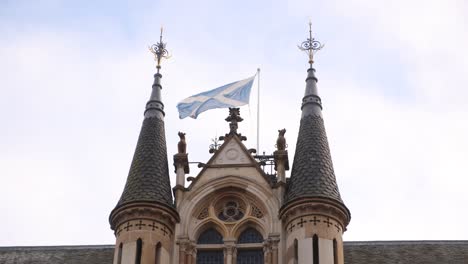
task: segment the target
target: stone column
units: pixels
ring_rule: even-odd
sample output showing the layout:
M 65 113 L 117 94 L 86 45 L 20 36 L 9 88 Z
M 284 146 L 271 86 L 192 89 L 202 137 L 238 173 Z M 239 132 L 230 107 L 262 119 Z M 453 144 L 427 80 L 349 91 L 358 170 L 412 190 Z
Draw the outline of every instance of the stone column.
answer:
M 185 187 L 185 175 L 189 173 L 189 171 L 188 154 L 184 153 L 178 153 L 174 155 L 174 164 L 176 176 L 176 185 L 174 188 L 176 205 L 177 207 L 182 199 L 182 197 L 184 192 L 183 191 Z
M 225 254 L 226 264 L 235 264 L 233 261 L 233 255 L 235 248 L 236 245 L 235 244 L 236 240 L 224 240 L 224 252 Z
M 286 183 L 286 178 L 285 171 L 290 169 L 289 168 L 288 154 L 287 150 L 278 150 L 273 153 L 274 157 L 275 167 L 275 169 L 277 172 L 278 178 L 278 182 Z
M 191 260 L 189 259 L 190 255 L 189 254 L 193 247 L 189 239 L 184 237 L 185 238 L 180 238 L 177 242 L 177 243 L 179 246 L 179 264 L 190 264 Z
M 233 264 L 237 264 L 237 248 L 235 248 L 233 249 L 232 258 L 232 262 Z
M 272 239 L 271 246 L 272 255 L 272 259 L 271 264 L 277 264 L 279 263 L 278 256 L 278 250 L 279 238 L 277 239 Z
M 265 264 L 269 264 L 273 263 L 271 261 L 271 252 L 269 242 L 268 242 L 266 243 L 265 243 L 263 248 L 264 256 L 264 260 Z
M 279 199 L 281 204 L 283 203 L 283 199 L 286 188 L 286 175 L 285 171 L 290 169 L 289 168 L 288 154 L 287 150 L 278 150 L 273 153 L 274 157 L 275 167 L 275 169 L 277 172 L 277 180 L 278 178 L 277 186 L 277 190 L 275 193 Z

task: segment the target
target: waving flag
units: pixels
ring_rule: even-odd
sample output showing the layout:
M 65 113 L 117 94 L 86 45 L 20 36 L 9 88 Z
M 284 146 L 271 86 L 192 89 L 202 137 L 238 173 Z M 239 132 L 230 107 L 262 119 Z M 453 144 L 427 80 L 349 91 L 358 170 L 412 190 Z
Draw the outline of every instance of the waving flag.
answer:
M 215 89 L 197 94 L 187 98 L 180 102 L 177 106 L 179 113 L 179 118 L 182 119 L 188 116 L 196 119 L 199 114 L 210 109 L 234 107 L 241 106 L 249 103 L 249 99 L 252 85 L 256 75 L 252 76 L 252 77 L 228 84 Z

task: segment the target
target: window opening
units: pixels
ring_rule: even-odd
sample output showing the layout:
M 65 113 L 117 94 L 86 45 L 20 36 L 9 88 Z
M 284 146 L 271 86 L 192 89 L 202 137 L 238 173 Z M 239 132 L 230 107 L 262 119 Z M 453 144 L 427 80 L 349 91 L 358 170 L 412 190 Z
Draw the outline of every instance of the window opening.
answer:
M 298 264 L 298 241 L 296 238 L 294 241 L 294 264 Z
M 238 243 L 262 243 L 263 241 L 263 237 L 258 231 L 253 228 L 248 228 L 242 232 L 238 239 Z
M 256 229 L 249 227 L 243 231 L 240 235 L 238 239 L 238 244 L 253 243 L 259 243 L 258 248 L 252 248 L 246 249 L 238 248 L 237 253 L 237 264 L 251 264 L 264 263 L 263 240 L 263 236 Z
M 223 264 L 224 262 L 224 255 L 223 250 L 197 250 L 196 264 Z
M 318 240 L 318 236 L 315 234 L 313 237 L 313 264 L 319 264 L 319 249 Z
M 155 252 L 155 264 L 162 264 L 161 259 L 161 244 L 160 242 L 156 245 Z
M 237 256 L 237 264 L 260 264 L 264 263 L 264 255 L 263 250 L 264 249 L 261 248 L 257 249 L 238 249 Z
M 137 241 L 136 246 L 136 255 L 135 264 L 141 264 L 142 248 L 142 240 L 140 237 Z
M 333 252 L 334 260 L 334 264 L 338 264 L 338 259 L 337 244 L 337 240 L 335 239 L 333 239 Z
M 232 222 L 237 221 L 243 218 L 244 214 L 243 210 L 242 209 L 237 202 L 233 201 L 229 201 L 227 202 L 226 202 L 221 212 L 219 212 L 218 217 L 220 220 L 228 222 Z
M 223 244 L 223 238 L 221 234 L 213 228 L 209 228 L 200 235 L 197 241 L 198 244 Z

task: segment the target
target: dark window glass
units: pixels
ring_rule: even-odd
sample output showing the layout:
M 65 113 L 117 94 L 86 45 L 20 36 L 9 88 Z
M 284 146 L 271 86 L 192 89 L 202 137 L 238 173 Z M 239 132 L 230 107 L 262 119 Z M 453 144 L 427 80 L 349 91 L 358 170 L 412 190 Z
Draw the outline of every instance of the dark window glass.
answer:
M 136 256 L 135 263 L 137 264 L 141 264 L 142 248 L 142 240 L 140 239 L 138 239 L 136 245 L 137 243 L 136 248 Z
M 207 251 L 198 250 L 197 254 L 196 263 L 197 264 L 223 264 L 224 262 L 224 255 L 222 250 L 205 250 Z
M 294 264 L 297 264 L 298 262 L 298 241 L 296 238 L 294 241 Z
M 264 262 L 264 256 L 263 249 L 241 249 L 243 250 L 238 250 L 237 255 L 237 264 L 263 264 Z
M 319 264 L 319 252 L 318 237 L 319 236 L 315 235 L 313 237 L 313 264 Z
M 253 228 L 247 228 L 246 230 L 242 232 L 238 239 L 238 243 L 261 243 L 263 242 L 263 238 L 261 234 L 256 230 Z
M 226 203 L 221 212 L 219 212 L 218 217 L 221 220 L 228 222 L 232 222 L 237 221 L 243 218 L 244 214 L 243 210 L 240 207 L 237 202 L 232 201 L 230 201 Z
M 210 228 L 203 232 L 199 237 L 197 241 L 198 244 L 223 244 L 223 238 L 220 233 L 215 230 L 214 228 Z
M 338 264 L 338 257 L 337 246 L 337 242 L 335 238 L 333 241 L 333 252 L 334 260 L 334 264 Z

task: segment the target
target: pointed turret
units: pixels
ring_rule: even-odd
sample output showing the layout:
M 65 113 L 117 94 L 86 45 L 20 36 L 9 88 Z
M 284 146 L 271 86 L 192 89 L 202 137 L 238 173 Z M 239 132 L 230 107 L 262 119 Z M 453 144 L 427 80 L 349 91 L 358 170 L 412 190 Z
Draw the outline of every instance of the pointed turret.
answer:
M 283 204 L 280 210 L 280 216 L 286 227 L 287 241 L 291 241 L 291 252 L 297 252 L 298 248 L 310 248 L 314 250 L 307 252 L 300 252 L 294 256 L 289 256 L 300 263 L 313 259 L 313 263 L 333 263 L 328 260 L 332 260 L 337 264 L 343 264 L 342 234 L 345 230 L 350 220 L 350 212 L 344 204 L 340 195 L 334 172 L 329 146 L 325 130 L 322 114 L 322 103 L 317 91 L 317 80 L 313 66 L 313 54 L 324 46 L 312 37 L 312 32 L 310 28 L 310 37 L 301 44 L 300 49 L 308 53 L 310 66 L 307 72 L 306 86 L 301 108 L 302 113 L 295 154 L 290 178 L 288 182 Z
M 152 87 L 152 92 L 144 113 L 144 119 L 136 148 L 126 183 L 122 194 L 116 206 L 110 215 L 110 224 L 117 238 L 114 263 L 119 263 L 126 259 L 136 259 L 138 263 L 155 263 L 155 258 L 160 258 L 156 263 L 167 263 L 172 250 L 172 242 L 175 224 L 180 219 L 174 207 L 169 176 L 164 123 L 164 106 L 161 99 L 161 83 L 160 64 L 161 58 L 167 57 L 167 51 L 162 40 L 162 29 L 160 42 L 150 48 L 157 61 L 157 69 Z M 160 262 L 161 258 L 166 261 Z
M 316 197 L 325 198 L 343 204 L 336 181 L 322 114 L 322 107 L 321 100 L 317 92 L 317 79 L 315 75 L 315 71 L 311 63 L 306 81 L 306 85 L 305 94 L 302 100 L 302 114 L 292 169 L 291 176 L 285 198 L 285 203 L 291 202 L 297 199 L 308 197 Z

